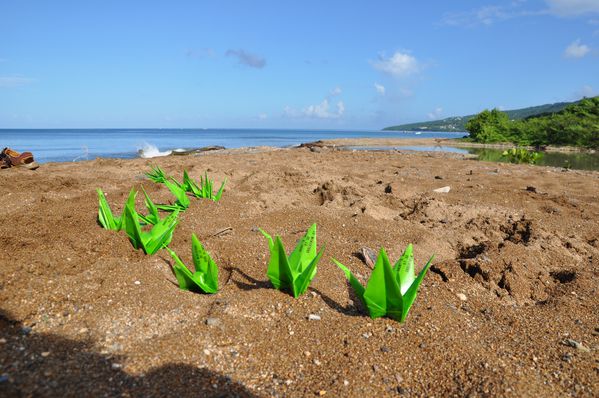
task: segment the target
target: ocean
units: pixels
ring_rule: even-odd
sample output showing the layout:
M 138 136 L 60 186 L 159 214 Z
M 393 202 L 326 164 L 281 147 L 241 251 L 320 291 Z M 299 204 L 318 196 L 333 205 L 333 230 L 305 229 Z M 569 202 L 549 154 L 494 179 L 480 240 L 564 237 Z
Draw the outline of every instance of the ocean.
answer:
M 20 152 L 27 151 L 32 152 L 36 161 L 40 163 L 51 162 L 68 162 L 94 159 L 99 157 L 106 158 L 133 158 L 141 156 L 152 157 L 164 155 L 175 149 L 189 149 L 216 145 L 232 148 L 262 146 L 288 147 L 322 139 L 349 138 L 455 138 L 463 136 L 467 133 L 446 133 L 434 132 L 408 133 L 388 131 L 320 130 L 254 129 L 0 129 L 0 148 L 9 147 Z

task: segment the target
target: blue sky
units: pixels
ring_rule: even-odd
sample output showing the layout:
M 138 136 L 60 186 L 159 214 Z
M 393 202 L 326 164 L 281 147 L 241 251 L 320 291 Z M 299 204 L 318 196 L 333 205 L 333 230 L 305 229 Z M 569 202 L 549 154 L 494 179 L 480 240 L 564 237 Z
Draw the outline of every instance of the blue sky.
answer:
M 147 1 L 0 1 L 0 128 L 215 127 L 346 129 L 377 129 L 390 125 L 474 113 L 493 107 L 509 109 L 575 99 L 599 94 L 599 0 L 431 1 L 410 2 L 388 1 Z

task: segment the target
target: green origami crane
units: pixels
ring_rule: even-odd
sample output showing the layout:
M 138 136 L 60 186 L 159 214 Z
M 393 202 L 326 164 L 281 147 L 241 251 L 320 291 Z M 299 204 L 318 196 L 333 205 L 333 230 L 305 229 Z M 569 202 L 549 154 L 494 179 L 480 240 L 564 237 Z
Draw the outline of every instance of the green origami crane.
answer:
M 368 309 L 371 319 L 387 316 L 400 322 L 404 322 L 417 295 L 418 289 L 434 257 L 432 256 L 416 278 L 414 271 L 414 261 L 412 244 L 409 245 L 392 269 L 384 248 L 381 247 L 376 263 L 365 289 L 348 268 L 333 258 L 334 263 L 342 269 L 357 295 Z
M 135 249 L 141 249 L 147 254 L 153 255 L 159 250 L 170 243 L 173 232 L 178 223 L 177 219 L 179 212 L 178 210 L 173 211 L 170 215 L 160 220 L 154 225 L 150 231 L 142 231 L 139 220 L 139 216 L 136 211 L 134 205 L 126 205 L 124 212 L 124 228 L 131 242 Z
M 194 180 L 190 178 L 186 170 L 184 170 L 183 181 L 182 187 L 188 192 L 192 194 L 197 198 L 205 198 L 210 199 L 214 201 L 218 201 L 221 197 L 227 180 L 224 180 L 216 194 L 213 193 L 214 180 L 209 179 L 206 172 L 204 177 L 201 177 L 199 186 Z
M 104 194 L 102 190 L 98 188 L 97 191 L 99 200 L 98 219 L 99 222 L 102 227 L 109 230 L 120 231 L 124 226 L 123 222 L 124 220 L 123 216 L 124 212 L 118 217 L 114 216 Z M 134 206 L 137 193 L 133 188 L 129 194 L 127 201 L 125 203 L 125 207 L 131 204 Z
M 138 213 L 140 220 L 147 225 L 153 225 L 157 224 L 160 220 L 159 214 L 158 213 L 158 209 L 142 186 L 142 190 L 144 194 L 145 200 L 145 204 L 147 208 L 149 213 L 145 216 Z
M 261 229 L 260 232 L 268 239 L 270 252 L 270 259 L 267 272 L 268 277 L 275 288 L 281 290 L 289 290 L 293 295 L 296 298 L 303 294 L 316 274 L 317 270 L 317 264 L 324 251 L 324 246 L 317 255 L 316 230 L 316 224 L 313 224 L 299 242 L 289 257 L 287 257 L 281 238 L 277 235 L 274 241 L 271 236 Z
M 179 284 L 180 289 L 212 294 L 218 292 L 218 268 L 208 252 L 204 248 L 194 233 L 192 236 L 192 257 L 195 268 L 195 272 L 191 272 L 180 259 L 174 251 L 167 247 L 165 247 L 175 261 L 173 268 L 174 272 Z
M 163 183 L 169 178 L 163 170 L 158 166 L 153 166 L 151 172 L 145 174 L 152 181 L 156 183 Z
M 155 206 L 160 210 L 171 212 L 176 211 L 184 211 L 189 207 L 190 203 L 189 197 L 187 195 L 186 191 L 183 186 L 173 179 L 167 180 L 163 182 L 175 197 L 177 201 L 173 204 L 168 205 L 166 204 L 159 204 Z

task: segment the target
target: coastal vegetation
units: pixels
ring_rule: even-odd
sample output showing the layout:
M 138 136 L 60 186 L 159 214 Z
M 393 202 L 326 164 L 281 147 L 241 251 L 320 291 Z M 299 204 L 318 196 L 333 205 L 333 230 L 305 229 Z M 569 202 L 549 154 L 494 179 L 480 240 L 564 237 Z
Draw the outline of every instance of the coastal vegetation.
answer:
M 478 115 L 469 115 L 465 116 L 454 116 L 438 120 L 421 122 L 392 126 L 384 128 L 385 131 L 420 131 L 443 132 L 465 132 L 467 122 Z M 576 102 L 560 102 L 558 103 L 549 104 L 504 111 L 510 120 L 520 120 L 536 116 L 551 114 L 558 112 Z
M 599 96 L 585 99 L 569 105 L 562 110 L 558 112 L 529 117 L 521 120 L 511 120 L 508 114 L 497 109 L 483 111 L 468 121 L 465 126 L 470 138 L 473 142 L 484 143 L 509 142 L 517 145 L 544 146 L 548 145 L 585 147 L 590 148 L 599 148 Z

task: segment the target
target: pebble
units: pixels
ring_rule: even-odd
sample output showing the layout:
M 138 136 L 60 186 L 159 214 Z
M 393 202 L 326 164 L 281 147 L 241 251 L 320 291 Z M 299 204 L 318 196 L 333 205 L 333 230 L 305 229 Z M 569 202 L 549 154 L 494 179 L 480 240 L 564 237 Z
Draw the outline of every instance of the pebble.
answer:
M 138 280 L 137 280 L 133 283 L 136 285 L 141 285 L 141 282 Z
M 321 363 L 318 359 L 314 359 L 313 362 L 315 365 L 320 366 L 321 364 Z
M 43 356 L 44 358 L 49 356 L 50 354 L 50 352 L 48 351 L 44 351 L 46 352 L 42 352 L 41 354 L 42 358 Z
M 7 341 L 5 338 L 0 338 L 0 344 L 5 344 Z
M 327 391 L 325 390 L 320 390 L 318 393 L 319 396 L 323 396 L 326 395 Z
M 462 293 L 458 293 L 457 296 L 461 301 L 465 301 L 467 300 L 467 296 L 466 295 Z
M 322 318 L 318 315 L 314 314 L 309 314 L 308 319 L 309 320 L 316 321 L 320 321 L 321 319 Z
M 79 334 L 83 334 L 88 332 L 88 328 L 84 328 L 86 327 L 82 328 L 78 331 Z
M 433 192 L 438 193 L 449 193 L 451 188 L 449 187 L 451 186 L 443 186 L 445 187 L 438 188 L 433 190 Z
M 219 326 L 223 323 L 219 320 L 221 319 L 210 317 L 212 318 L 208 318 L 205 320 L 205 324 L 209 326 Z
M 122 364 L 117 363 L 113 363 L 111 366 L 113 370 L 114 369 L 115 370 L 120 369 L 122 368 Z
M 567 339 L 563 341 L 563 344 L 568 346 L 576 348 L 578 350 L 585 352 L 590 352 L 590 349 L 579 342 L 575 340 L 571 339 Z
M 390 352 L 390 349 L 388 347 L 384 346 L 383 346 L 380 348 L 381 352 L 386 353 Z
M 0 383 L 4 383 L 9 381 L 9 376 L 7 374 L 3 374 L 1 375 L 0 376 Z
M 371 337 L 372 335 L 372 333 L 370 332 L 365 332 L 367 333 L 363 333 L 362 336 L 363 338 L 367 339 Z
M 204 348 L 203 353 L 208 356 L 210 355 L 210 350 L 206 349 L 205 350 Z
M 385 330 L 387 330 L 385 331 L 389 333 L 393 333 L 395 332 L 395 328 L 389 325 L 388 325 Z
M 32 332 L 32 328 L 27 326 L 26 326 L 22 328 L 21 329 L 21 333 L 26 336 L 30 334 Z
M 571 353 L 565 353 L 562 357 L 561 359 L 566 362 L 570 363 L 572 361 L 573 357 Z
M 347 387 L 348 385 L 349 387 L 349 383 L 350 384 L 348 380 L 344 380 L 343 383 L 343 385 Z

